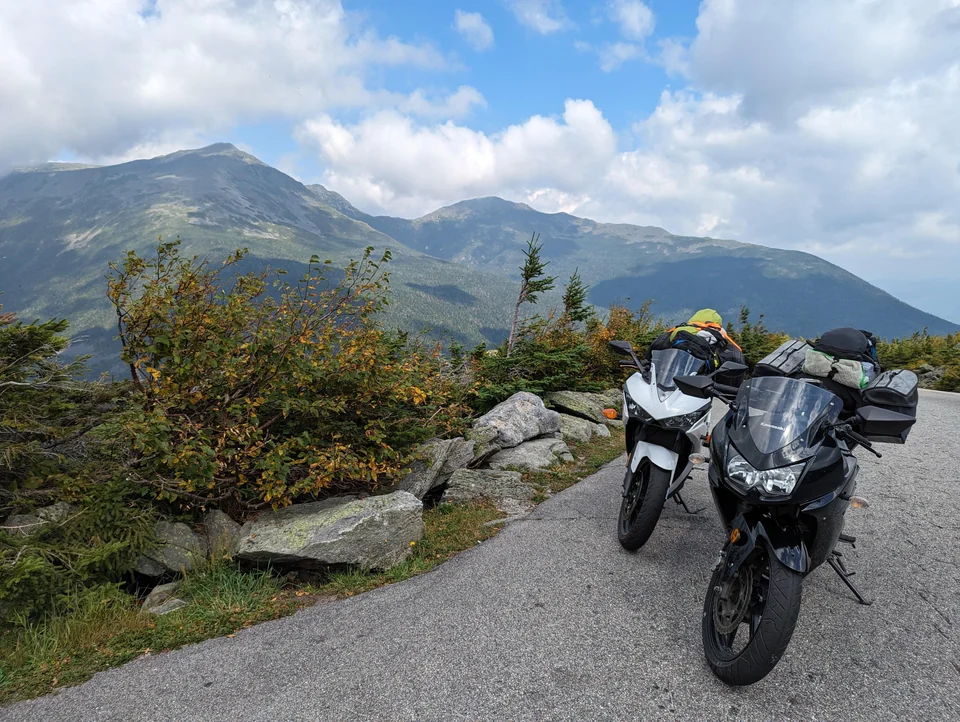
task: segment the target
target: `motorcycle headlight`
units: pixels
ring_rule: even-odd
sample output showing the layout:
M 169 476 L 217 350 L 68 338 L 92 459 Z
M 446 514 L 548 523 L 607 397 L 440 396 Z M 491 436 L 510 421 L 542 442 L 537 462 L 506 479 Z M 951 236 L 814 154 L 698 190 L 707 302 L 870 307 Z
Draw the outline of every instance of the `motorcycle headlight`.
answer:
M 745 490 L 760 486 L 766 493 L 773 495 L 788 495 L 792 493 L 802 474 L 806 462 L 768 470 L 757 470 L 739 454 L 734 454 L 727 462 L 727 476 Z
M 653 421 L 653 417 L 640 407 L 629 395 L 625 395 L 627 411 L 631 417 L 636 418 L 644 422 L 648 422 Z
M 679 416 L 666 418 L 658 421 L 661 426 L 671 429 L 686 429 L 691 427 L 701 419 L 707 412 L 709 407 L 694 412 Z

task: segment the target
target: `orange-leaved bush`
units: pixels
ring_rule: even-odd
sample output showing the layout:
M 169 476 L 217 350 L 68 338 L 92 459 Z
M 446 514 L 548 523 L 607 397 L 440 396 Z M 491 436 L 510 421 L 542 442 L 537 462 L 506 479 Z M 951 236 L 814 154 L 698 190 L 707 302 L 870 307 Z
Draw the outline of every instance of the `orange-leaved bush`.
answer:
M 464 392 L 438 350 L 384 332 L 376 318 L 386 302 L 388 251 L 377 259 L 370 248 L 341 271 L 313 256 L 300 281 L 270 280 L 269 272 L 240 274 L 238 267 L 247 252 L 237 250 L 217 268 L 202 259 L 181 257 L 178 242 L 160 242 L 155 257 L 143 258 L 131 251 L 122 263 L 113 265 L 107 293 L 117 312 L 123 359 L 129 366 L 138 402 L 126 420 L 139 456 L 130 478 L 155 490 L 159 498 L 185 505 L 219 506 L 238 517 L 243 510 L 269 505 L 277 507 L 327 491 L 373 491 L 400 471 L 413 444 L 428 437 L 456 430 L 465 413 Z

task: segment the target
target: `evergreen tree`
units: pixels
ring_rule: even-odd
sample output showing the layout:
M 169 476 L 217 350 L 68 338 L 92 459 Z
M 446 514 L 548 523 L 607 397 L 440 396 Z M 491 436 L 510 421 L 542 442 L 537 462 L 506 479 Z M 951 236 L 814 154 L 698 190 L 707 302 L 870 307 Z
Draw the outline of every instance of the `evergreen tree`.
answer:
M 564 309 L 563 314 L 569 322 L 583 322 L 588 320 L 592 314 L 592 310 L 586 302 L 589 287 L 583 283 L 576 268 L 574 272 L 570 277 L 564 290 L 563 299 Z
M 540 253 L 542 246 L 539 242 L 539 234 L 533 233 L 528 243 L 527 249 L 524 251 L 525 261 L 521 269 L 521 287 L 517 300 L 510 334 L 507 346 L 507 357 L 512 353 L 516 341 L 517 329 L 521 305 L 525 302 L 535 304 L 541 294 L 553 289 L 557 277 L 545 275 L 545 269 L 549 262 L 542 260 Z

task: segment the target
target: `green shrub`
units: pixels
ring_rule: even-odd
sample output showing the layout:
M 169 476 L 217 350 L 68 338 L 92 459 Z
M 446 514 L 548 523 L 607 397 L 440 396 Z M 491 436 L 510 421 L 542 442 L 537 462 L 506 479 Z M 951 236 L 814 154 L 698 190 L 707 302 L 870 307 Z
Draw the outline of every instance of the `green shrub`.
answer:
M 339 284 L 328 280 L 328 264 L 312 257 L 305 276 L 293 284 L 279 276 L 271 284 L 267 273 L 234 275 L 245 251 L 236 251 L 218 269 L 197 258 L 183 258 L 176 242 L 159 244 L 155 258 L 145 259 L 130 251 L 122 264 L 114 265 L 107 294 L 117 309 L 123 352 L 136 393 L 125 423 L 140 458 L 131 475 L 163 500 L 188 507 L 218 505 L 238 517 L 243 510 L 268 505 L 279 507 L 326 490 L 372 490 L 399 471 L 412 443 L 453 430 L 465 415 L 458 401 L 462 394 L 437 350 L 411 345 L 379 328 L 376 315 L 386 302 L 387 278 L 383 270 L 390 253 L 375 260 L 370 249 L 345 269 Z

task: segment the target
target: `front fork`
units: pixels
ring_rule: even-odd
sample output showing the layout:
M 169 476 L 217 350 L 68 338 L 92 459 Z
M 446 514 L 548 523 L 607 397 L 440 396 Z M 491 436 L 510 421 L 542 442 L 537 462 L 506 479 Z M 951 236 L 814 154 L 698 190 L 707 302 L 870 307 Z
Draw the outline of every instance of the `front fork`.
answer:
M 738 570 L 748 559 L 759 544 L 765 544 L 769 553 L 790 569 L 801 574 L 806 574 L 809 568 L 809 554 L 798 530 L 773 523 L 769 519 L 749 518 L 741 513 L 731 523 L 729 536 L 720 553 L 714 569 L 722 569 L 721 582 L 727 582 L 735 577 Z

